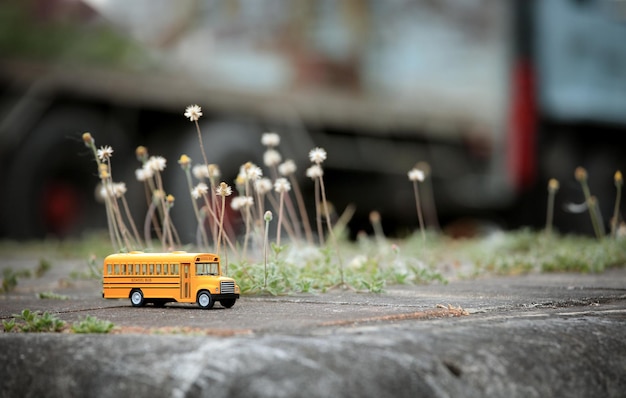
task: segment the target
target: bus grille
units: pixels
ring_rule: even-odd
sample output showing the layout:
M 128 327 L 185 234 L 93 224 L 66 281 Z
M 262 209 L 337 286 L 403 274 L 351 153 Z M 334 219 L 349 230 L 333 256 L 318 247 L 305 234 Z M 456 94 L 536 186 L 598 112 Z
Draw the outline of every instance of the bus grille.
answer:
M 235 283 L 231 281 L 222 281 L 221 284 L 221 293 L 224 294 L 231 294 L 235 293 Z

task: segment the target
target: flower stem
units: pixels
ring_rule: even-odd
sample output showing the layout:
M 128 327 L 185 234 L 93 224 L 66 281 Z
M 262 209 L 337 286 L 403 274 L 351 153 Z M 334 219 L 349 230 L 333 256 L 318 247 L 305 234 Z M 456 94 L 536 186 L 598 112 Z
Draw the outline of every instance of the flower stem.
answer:
M 323 182 L 323 178 L 320 176 L 319 178 L 321 191 L 321 195 L 324 209 L 327 226 L 331 240 L 335 246 L 339 263 L 340 278 L 340 282 L 342 286 L 346 286 L 344 278 L 344 274 L 342 257 L 339 248 L 338 243 L 334 234 L 331 223 L 330 216 L 327 203 L 325 191 L 325 187 Z
M 619 213 L 621 198 L 621 192 L 622 182 L 621 171 L 619 174 L 619 182 L 616 177 L 616 189 L 617 189 L 613 215 L 611 222 L 611 237 L 615 239 L 617 236 L 617 226 L 619 223 Z
M 417 181 L 413 181 L 414 193 L 416 201 L 416 206 L 418 217 L 422 239 L 424 241 L 426 240 L 425 236 L 424 223 L 419 192 Z
M 295 192 L 296 199 L 302 221 L 304 228 L 307 241 L 310 245 L 314 245 L 313 244 L 312 232 L 309 219 L 304 202 L 303 197 L 296 178 L 292 175 L 289 175 L 290 180 Z
M 204 226 L 204 221 L 200 214 L 197 204 L 196 199 L 195 200 L 192 194 L 191 197 L 192 203 L 195 216 L 198 223 L 198 228 L 200 232 L 204 248 L 208 250 L 208 240 L 205 227 Z M 188 185 L 189 192 L 191 193 L 193 189 L 192 182 L 191 173 L 189 169 L 184 169 Z
M 555 192 L 553 191 L 549 191 L 548 200 L 547 210 L 546 223 L 546 233 L 548 236 L 552 234 L 553 214 L 554 210 L 554 206 Z

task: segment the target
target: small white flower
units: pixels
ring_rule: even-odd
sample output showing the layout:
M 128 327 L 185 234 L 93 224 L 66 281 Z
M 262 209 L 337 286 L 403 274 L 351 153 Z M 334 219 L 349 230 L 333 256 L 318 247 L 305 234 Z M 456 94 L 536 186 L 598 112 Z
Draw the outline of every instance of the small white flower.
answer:
M 254 164 L 250 162 L 249 162 L 245 164 L 240 168 L 240 175 L 244 175 L 242 176 L 248 181 L 253 181 L 258 179 L 262 177 L 263 174 L 261 169 L 257 166 Z
M 107 199 L 110 195 L 110 191 L 108 188 L 107 184 L 100 184 L 97 190 L 96 189 L 97 197 L 97 198 L 103 201 Z
M 194 199 L 197 199 L 204 195 L 206 195 L 208 191 L 208 187 L 205 183 L 201 182 L 200 183 L 196 185 L 193 189 L 191 193 Z
M 236 211 L 241 209 L 242 207 L 242 196 L 237 196 L 232 199 L 230 203 L 232 209 Z
M 322 163 L 327 158 L 327 154 L 326 152 L 323 148 L 317 147 L 315 148 L 309 152 L 309 157 L 311 162 L 318 164 Z
M 267 210 L 264 214 L 264 219 L 267 223 L 268 222 L 272 221 L 273 217 L 273 215 L 271 211 Z
M 151 156 L 148 160 L 147 164 L 149 165 L 148 167 L 153 171 L 159 171 L 159 172 L 163 171 L 166 167 L 166 160 L 164 157 L 160 156 Z
M 190 119 L 190 121 L 194 122 L 198 120 L 202 115 L 201 107 L 197 105 L 191 105 L 187 107 L 185 111 L 184 116 Z
M 226 196 L 230 196 L 232 193 L 232 189 L 229 185 L 224 182 L 222 182 L 216 189 L 216 195 L 225 197 Z
M 221 172 L 218 165 L 214 164 L 209 164 L 207 170 L 207 172 L 208 178 L 213 179 L 219 178 L 221 176 Z
M 196 179 L 201 180 L 206 179 L 204 178 L 209 178 L 209 175 L 207 167 L 206 168 L 204 164 L 197 164 L 192 167 L 192 173 Z
M 123 182 L 119 182 L 121 183 L 114 183 L 111 188 L 115 197 L 120 198 L 127 192 L 126 184 Z
M 254 200 L 252 196 L 244 196 L 243 206 L 245 207 L 249 207 L 253 206 L 254 202 Z
M 151 166 L 150 162 L 146 162 L 143 166 L 142 168 L 144 176 L 144 180 L 152 178 L 154 175 L 154 171 Z
M 253 203 L 253 198 L 248 196 L 238 196 L 234 198 L 233 198 L 231 202 L 231 208 L 234 210 L 240 210 L 246 207 L 250 207 Z
M 288 159 L 283 163 L 278 166 L 278 170 L 281 175 L 286 176 L 292 175 L 297 169 L 296 165 L 294 161 L 290 159 Z
M 254 187 L 255 189 L 258 194 L 263 195 L 270 191 L 272 188 L 272 184 L 269 178 L 262 178 L 256 181 L 255 180 Z
M 100 186 L 100 192 L 99 194 L 102 199 L 107 197 L 114 198 L 121 198 L 126 192 L 126 187 L 125 183 L 105 183 Z
M 139 168 L 141 169 L 136 169 L 135 172 L 136 179 L 141 182 L 143 182 L 148 178 L 149 178 L 146 174 L 146 170 L 143 168 Z
M 408 173 L 408 177 L 410 181 L 420 181 L 420 182 L 424 181 L 425 177 L 425 175 L 423 171 L 419 169 L 415 168 L 412 168 Z
M 280 137 L 277 133 L 271 132 L 270 132 L 262 134 L 261 143 L 265 146 L 270 147 L 270 148 L 278 146 L 280 142 Z
M 368 260 L 367 256 L 363 255 L 357 255 L 352 259 L 348 265 L 349 268 L 354 269 L 358 269 L 362 267 L 366 264 Z
M 307 169 L 306 174 L 306 176 L 312 179 L 319 178 L 323 176 L 323 169 L 317 164 L 315 164 Z
M 104 146 L 97 150 L 97 157 L 102 161 L 104 161 L 112 157 L 113 152 L 114 152 L 111 146 Z
M 268 149 L 264 154 L 264 164 L 269 167 L 273 167 L 279 164 L 282 160 L 282 158 L 279 152 L 273 149 Z
M 287 179 L 285 178 L 279 178 L 275 181 L 274 186 L 274 188 L 277 193 L 282 193 L 287 192 L 291 190 L 291 185 Z

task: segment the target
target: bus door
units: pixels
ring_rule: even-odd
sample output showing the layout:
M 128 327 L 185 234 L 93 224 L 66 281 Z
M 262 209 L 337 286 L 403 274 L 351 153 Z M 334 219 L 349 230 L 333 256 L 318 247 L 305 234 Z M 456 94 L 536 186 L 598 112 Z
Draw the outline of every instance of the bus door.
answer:
M 180 287 L 181 291 L 180 294 L 181 298 L 186 299 L 190 298 L 190 263 L 182 263 L 181 266 L 181 275 L 180 273 L 181 280 Z

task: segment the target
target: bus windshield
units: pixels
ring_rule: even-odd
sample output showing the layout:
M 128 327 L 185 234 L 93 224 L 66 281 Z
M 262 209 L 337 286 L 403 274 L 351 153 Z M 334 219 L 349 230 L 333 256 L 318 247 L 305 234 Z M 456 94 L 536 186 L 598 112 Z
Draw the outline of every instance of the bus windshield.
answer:
M 206 263 L 196 263 L 196 275 L 200 276 L 205 275 L 219 275 L 219 264 L 216 262 L 210 262 Z

